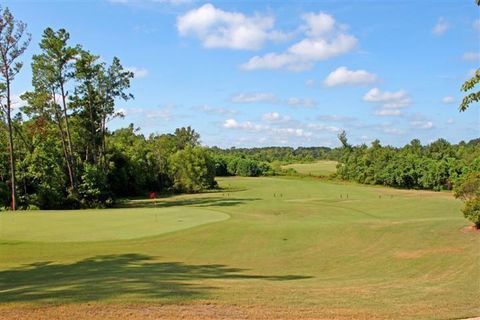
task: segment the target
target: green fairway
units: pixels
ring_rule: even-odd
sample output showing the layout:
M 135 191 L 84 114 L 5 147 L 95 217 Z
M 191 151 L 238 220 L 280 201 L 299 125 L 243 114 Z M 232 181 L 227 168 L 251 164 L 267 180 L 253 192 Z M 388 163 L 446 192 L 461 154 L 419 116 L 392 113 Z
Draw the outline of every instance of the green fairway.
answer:
M 448 193 L 409 191 L 321 181 L 305 178 L 218 178 L 222 191 L 210 193 L 177 196 L 159 200 L 156 208 L 150 201 L 130 203 L 131 208 L 101 210 L 12 213 L 0 213 L 0 302 L 3 306 L 23 308 L 46 302 L 76 304 L 80 303 L 119 304 L 165 304 L 233 306 L 240 308 L 261 308 L 262 312 L 287 307 L 293 318 L 312 317 L 362 318 L 451 319 L 480 315 L 480 234 L 463 230 L 469 223 L 461 217 L 461 203 Z
M 283 169 L 288 169 L 292 168 L 297 172 L 302 175 L 321 176 L 327 176 L 336 172 L 336 167 L 337 163 L 336 161 L 322 160 L 317 162 L 309 163 L 296 163 L 282 166 Z

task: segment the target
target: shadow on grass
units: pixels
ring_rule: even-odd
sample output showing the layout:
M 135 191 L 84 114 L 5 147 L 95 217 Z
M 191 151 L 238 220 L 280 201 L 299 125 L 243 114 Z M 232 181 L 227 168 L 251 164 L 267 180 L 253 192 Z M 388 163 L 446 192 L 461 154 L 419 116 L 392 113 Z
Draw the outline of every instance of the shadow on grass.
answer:
M 150 199 L 136 200 L 132 201 L 128 200 L 119 202 L 114 206 L 117 208 L 146 208 L 155 207 L 162 208 L 176 206 L 192 206 L 203 207 L 216 206 L 223 207 L 234 206 L 247 203 L 247 202 L 261 200 L 260 198 L 233 198 L 226 196 L 220 197 L 201 197 L 185 199 L 167 200 L 161 198 L 154 200 Z
M 136 254 L 97 256 L 70 264 L 54 264 L 50 262 L 41 262 L 27 265 L 23 267 L 0 271 L 0 302 L 84 302 L 121 297 L 149 299 L 186 299 L 205 298 L 214 287 L 197 284 L 197 281 L 210 279 L 219 280 L 250 280 L 283 281 L 305 279 L 312 277 L 295 275 L 275 276 L 245 274 L 246 269 L 233 268 L 218 264 L 206 265 L 190 265 L 179 262 L 155 262 L 151 256 Z

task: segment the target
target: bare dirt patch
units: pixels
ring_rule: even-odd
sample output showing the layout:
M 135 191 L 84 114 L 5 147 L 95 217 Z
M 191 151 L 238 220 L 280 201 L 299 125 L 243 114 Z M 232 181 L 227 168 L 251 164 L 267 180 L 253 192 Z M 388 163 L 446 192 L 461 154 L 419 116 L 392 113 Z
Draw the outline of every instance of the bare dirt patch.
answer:
M 467 233 L 476 233 L 480 234 L 480 229 L 475 227 L 476 226 L 470 225 L 472 226 L 469 226 L 462 228 L 462 232 Z
M 351 319 L 384 319 L 384 317 L 368 314 L 356 313 L 352 310 L 342 309 L 334 309 L 324 310 L 289 307 L 275 308 L 263 306 L 244 306 L 207 304 L 179 305 L 111 305 L 81 304 L 50 306 L 0 306 L 0 319 L 24 319 L 47 320 L 74 319 L 78 320 L 91 319 L 147 319 L 187 319 L 192 320 L 235 319 L 258 319 L 262 320 L 279 319 L 292 320 L 296 319 L 311 320 L 332 319 L 336 320 Z

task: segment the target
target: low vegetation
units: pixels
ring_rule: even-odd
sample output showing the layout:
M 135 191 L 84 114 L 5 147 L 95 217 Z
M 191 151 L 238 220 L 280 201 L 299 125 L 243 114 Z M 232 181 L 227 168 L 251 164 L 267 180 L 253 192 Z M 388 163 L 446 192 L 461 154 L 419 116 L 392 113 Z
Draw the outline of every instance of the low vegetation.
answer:
M 325 177 L 330 176 L 336 173 L 336 168 L 338 163 L 336 161 L 326 160 L 322 160 L 309 163 L 297 163 L 285 165 L 281 167 L 284 171 L 285 170 L 293 169 L 297 173 L 301 175 L 315 176 L 320 177 Z
M 190 310 L 188 318 L 203 317 L 199 313 L 210 310 L 203 318 L 225 317 L 230 318 L 261 318 L 418 319 L 468 318 L 480 314 L 478 301 L 480 271 L 478 267 L 480 239 L 478 232 L 465 232 L 466 221 L 458 213 L 462 204 L 449 193 L 404 190 L 319 180 L 275 177 L 227 177 L 217 178 L 220 189 L 214 192 L 123 202 L 121 208 L 77 211 L 40 211 L 0 215 L 0 279 L 2 314 L 23 318 L 30 313 L 40 319 L 39 311 L 48 312 L 50 303 L 63 306 L 54 310 L 64 318 L 73 318 L 79 307 L 93 318 L 116 314 L 116 318 L 134 317 L 159 318 L 169 312 L 163 305 L 174 306 L 178 314 Z

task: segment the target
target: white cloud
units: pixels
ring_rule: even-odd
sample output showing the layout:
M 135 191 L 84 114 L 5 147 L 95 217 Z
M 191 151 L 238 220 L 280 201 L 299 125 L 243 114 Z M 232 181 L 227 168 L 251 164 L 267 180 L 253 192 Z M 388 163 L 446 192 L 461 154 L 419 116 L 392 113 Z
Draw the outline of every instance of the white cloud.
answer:
M 217 108 L 206 105 L 200 105 L 202 106 L 197 106 L 192 109 L 208 114 L 225 115 L 233 115 L 238 113 L 238 111 L 236 110 L 227 109 L 222 107 Z
M 411 127 L 415 129 L 431 129 L 434 127 L 432 121 L 416 120 L 412 120 L 410 123 Z
M 248 121 L 243 122 L 239 122 L 232 118 L 224 121 L 223 126 L 224 128 L 231 129 L 240 129 L 250 131 L 259 131 L 265 128 L 264 127 L 264 126 Z
M 263 114 L 262 119 L 263 120 L 267 122 L 285 122 L 290 120 L 290 117 L 288 116 L 283 116 L 281 115 L 277 112 L 271 112 Z
M 334 31 L 335 25 L 335 21 L 333 17 L 325 13 L 321 12 L 317 14 L 313 13 L 308 13 L 303 15 L 302 18 L 305 22 L 307 24 L 303 27 L 306 31 L 307 36 L 312 37 L 318 37 L 325 36 L 329 34 Z
M 235 95 L 230 98 L 231 102 L 236 103 L 275 103 L 279 100 L 273 94 L 269 93 L 264 93 L 258 92 L 260 93 L 240 93 Z
M 411 101 L 406 91 L 400 90 L 395 92 L 383 91 L 377 88 L 373 88 L 367 92 L 363 97 L 364 101 L 377 103 L 381 103 L 385 108 L 390 108 L 392 109 L 401 108 L 409 105 Z
M 12 110 L 19 109 L 24 106 L 26 105 L 26 101 L 23 100 L 19 97 L 25 93 L 23 92 L 24 93 L 16 94 L 12 94 L 11 97 L 11 108 Z M 58 95 L 54 95 L 59 98 L 62 96 Z
M 414 114 L 409 116 L 410 120 L 410 127 L 413 129 L 418 129 L 425 130 L 434 128 L 434 126 L 433 122 L 428 119 L 423 115 L 419 113 Z
M 448 22 L 442 17 L 438 18 L 437 22 L 435 25 L 432 29 L 432 33 L 436 36 L 440 36 L 447 32 L 450 26 Z
M 480 18 L 475 20 L 474 21 L 472 24 L 472 26 L 475 30 L 480 31 Z
M 377 109 L 374 113 L 375 115 L 380 116 L 398 116 L 402 115 L 402 114 L 401 110 L 395 109 L 386 109 L 380 108 L 382 109 Z
M 442 98 L 442 103 L 447 104 L 451 104 L 455 102 L 455 98 L 451 96 L 446 96 Z
M 308 87 L 314 87 L 316 82 L 314 79 L 308 79 L 305 81 L 305 85 Z
M 318 131 L 325 131 L 333 133 L 339 133 L 341 130 L 341 128 L 334 126 L 327 125 L 321 124 L 310 124 L 306 126 L 310 129 Z
M 455 123 L 454 119 L 450 117 L 450 118 L 447 119 L 446 124 L 450 124 L 448 125 Z
M 128 67 L 125 69 L 133 73 L 135 78 L 145 78 L 148 74 L 148 70 L 144 68 L 136 67 Z
M 274 30 L 274 18 L 270 16 L 264 16 L 257 14 L 251 16 L 247 16 L 239 12 L 231 12 L 222 10 L 215 7 L 211 4 L 206 4 L 196 9 L 191 10 L 177 18 L 177 29 L 181 36 L 193 36 L 199 39 L 204 47 L 209 48 L 224 48 L 246 50 L 255 50 L 261 48 L 266 41 L 281 41 L 287 39 L 286 35 L 278 31 Z
M 364 95 L 363 100 L 367 102 L 374 103 L 380 106 L 375 112 L 374 114 L 380 116 L 398 116 L 402 114 L 401 109 L 407 107 L 411 102 L 410 98 L 406 91 L 400 90 L 395 92 L 383 91 L 377 88 L 373 88 Z
M 272 131 L 274 134 L 286 136 L 305 137 L 309 137 L 313 134 L 312 133 L 300 128 L 273 128 Z
M 314 108 L 317 104 L 314 100 L 310 99 L 306 99 L 300 98 L 292 97 L 286 100 L 286 104 L 293 107 L 297 107 Z
M 317 119 L 322 121 L 341 122 L 351 122 L 355 120 L 357 120 L 353 117 L 338 115 L 333 114 L 331 115 L 321 115 L 317 117 Z
M 473 52 L 467 52 L 462 55 L 462 59 L 466 61 L 476 61 L 480 60 L 480 54 L 479 52 L 475 52 L 471 51 Z
M 163 107 L 156 110 L 148 111 L 144 112 L 147 118 L 152 119 L 157 119 L 159 118 L 165 120 L 171 120 L 172 116 L 172 110 L 173 106 L 171 105 L 167 105 Z
M 324 84 L 329 87 L 337 86 L 342 85 L 361 85 L 373 83 L 377 80 L 377 76 L 364 70 L 348 70 L 346 66 L 342 66 L 330 73 L 324 81 Z
M 387 134 L 392 135 L 403 135 L 404 133 L 403 131 L 397 128 L 391 127 L 384 127 L 382 131 Z
M 329 59 L 347 53 L 357 46 L 358 41 L 355 37 L 344 32 L 342 27 L 338 26 L 333 17 L 327 14 L 321 12 L 317 14 L 313 13 L 309 13 L 301 16 L 305 23 L 302 27 L 306 37 L 298 42 L 292 45 L 285 51 L 281 53 L 270 52 L 262 56 L 255 56 L 241 66 L 244 70 L 271 69 L 279 69 L 283 68 L 292 71 L 303 71 L 312 68 L 316 62 Z

